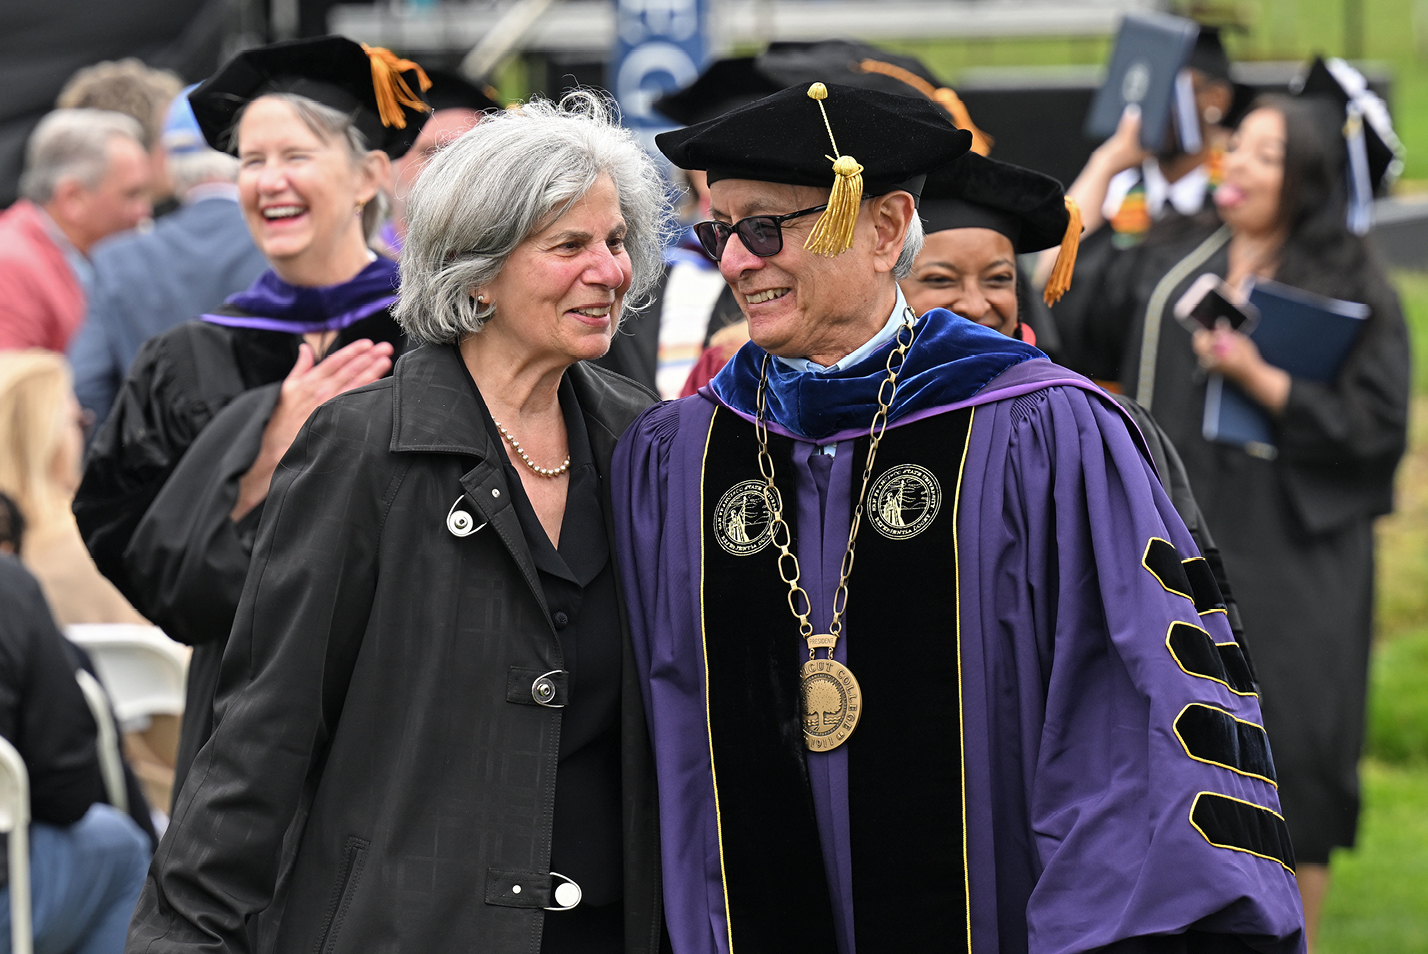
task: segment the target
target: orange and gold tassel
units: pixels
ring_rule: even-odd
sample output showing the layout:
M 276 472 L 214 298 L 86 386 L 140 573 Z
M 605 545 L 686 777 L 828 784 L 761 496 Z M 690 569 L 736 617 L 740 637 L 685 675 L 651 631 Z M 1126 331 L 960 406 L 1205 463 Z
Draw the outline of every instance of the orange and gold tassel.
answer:
M 1082 228 L 1082 217 L 1078 206 L 1072 198 L 1068 196 L 1064 199 L 1068 217 L 1068 222 L 1056 260 L 1044 290 L 1044 301 L 1049 306 L 1058 302 L 1070 287 L 1077 256 Z
M 834 182 L 827 206 L 815 225 L 804 247 L 816 254 L 831 257 L 841 254 L 852 247 L 856 222 L 863 192 L 862 165 L 849 155 L 825 156 L 833 162 Z M 813 83 L 806 94 L 818 103 L 835 155 L 838 149 L 822 100 L 827 97 L 828 91 L 824 83 Z
M 983 156 L 989 155 L 995 140 L 974 124 L 965 105 L 955 91 L 946 87 L 935 87 L 917 74 L 896 65 L 872 59 L 864 59 L 858 65 L 863 72 L 889 76 L 911 87 L 940 105 L 951 115 L 954 125 L 971 133 L 973 138 L 971 150 Z
M 383 125 L 402 129 L 406 128 L 407 122 L 402 106 L 423 112 L 430 112 L 430 107 L 413 92 L 402 73 L 414 70 L 422 93 L 431 88 L 432 83 L 420 65 L 410 60 L 398 57 L 388 49 L 361 44 L 370 61 L 374 89 Z

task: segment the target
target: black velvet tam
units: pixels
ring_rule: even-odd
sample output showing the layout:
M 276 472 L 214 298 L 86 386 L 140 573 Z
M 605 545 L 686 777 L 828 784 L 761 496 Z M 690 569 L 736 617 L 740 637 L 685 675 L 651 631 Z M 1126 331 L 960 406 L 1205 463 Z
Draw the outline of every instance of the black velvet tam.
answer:
M 1055 179 L 1032 170 L 969 152 L 950 164 L 930 174 L 924 187 L 920 209 L 927 233 L 960 228 L 988 228 L 1007 236 L 1018 255 L 1061 245 L 1068 223 L 1062 184 Z
M 1381 191 L 1387 181 L 1390 168 L 1398 157 L 1401 146 L 1389 119 L 1387 108 L 1383 106 L 1381 114 L 1365 111 L 1363 118 L 1363 130 L 1371 184 L 1376 192 Z M 1333 105 L 1336 109 L 1331 120 L 1326 111 L 1326 122 L 1332 122 L 1340 135 L 1351 93 L 1333 73 L 1323 57 L 1316 57 L 1301 81 L 1296 82 L 1295 95 L 1303 97 L 1316 98 Z
M 927 101 L 926 90 L 946 85 L 917 58 L 893 53 L 868 44 L 849 40 L 836 39 L 813 42 L 774 42 L 760 55 L 715 60 L 691 85 L 661 97 L 652 104 L 656 111 L 683 126 L 702 122 L 791 86 L 822 82 L 878 90 Z M 916 85 L 898 77 L 905 73 L 916 79 Z
M 429 112 L 398 103 L 405 126 L 383 123 L 374 82 L 372 61 L 362 45 L 339 35 L 280 42 L 238 53 L 188 96 L 195 116 L 209 145 L 221 151 L 233 151 L 232 128 L 240 110 L 255 99 L 270 93 L 294 93 L 350 115 L 371 148 L 383 150 L 396 159 L 411 148 Z M 419 97 L 422 92 L 414 69 L 403 74 L 410 91 Z
M 472 82 L 458 72 L 438 69 L 427 69 L 426 73 L 433 84 L 424 97 L 433 112 L 448 109 L 464 109 L 479 111 L 504 108 L 494 98 L 495 90 L 488 86 L 482 87 Z
M 703 122 L 777 92 L 789 84 L 775 81 L 757 68 L 758 57 L 749 56 L 715 60 L 688 86 L 662 96 L 653 103 L 654 110 L 672 121 L 685 126 Z
M 809 97 L 807 83 L 782 90 L 705 122 L 656 136 L 656 145 L 673 164 L 684 169 L 708 171 L 710 183 L 726 177 L 828 188 L 834 183 L 831 156 L 849 155 L 863 166 L 864 195 L 877 195 L 897 188 L 919 194 L 923 175 L 967 153 L 972 135 L 949 124 L 945 113 L 928 100 L 827 83 L 828 97 L 822 101 L 839 150 L 835 154 L 819 103 Z

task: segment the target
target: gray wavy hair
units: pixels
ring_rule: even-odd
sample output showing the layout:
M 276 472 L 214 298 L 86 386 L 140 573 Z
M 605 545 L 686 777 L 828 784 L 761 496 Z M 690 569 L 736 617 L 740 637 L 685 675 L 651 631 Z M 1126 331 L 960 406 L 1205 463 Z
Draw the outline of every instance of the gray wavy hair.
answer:
M 610 176 L 616 187 L 627 231 L 624 244 L 632 264 L 633 279 L 624 304 L 625 311 L 638 309 L 660 276 L 664 244 L 673 237 L 673 219 L 662 174 L 628 131 L 620 126 L 613 102 L 589 90 L 576 90 L 556 102 L 538 98 L 505 112 L 490 114 L 472 129 L 441 149 L 415 182 L 407 203 L 407 235 L 400 259 L 401 285 L 395 317 L 409 336 L 426 343 L 455 343 L 476 332 L 493 316 L 493 306 L 477 302 L 473 290 L 495 279 L 519 244 L 554 220 L 587 193 L 602 174 Z

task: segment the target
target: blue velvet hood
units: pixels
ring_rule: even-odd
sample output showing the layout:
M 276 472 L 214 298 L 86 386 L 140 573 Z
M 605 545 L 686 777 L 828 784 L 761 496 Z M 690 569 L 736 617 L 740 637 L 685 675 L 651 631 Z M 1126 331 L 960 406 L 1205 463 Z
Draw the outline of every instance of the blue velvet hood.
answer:
M 905 357 L 888 424 L 908 415 L 968 400 L 999 374 L 1022 361 L 1047 358 L 1040 350 L 940 308 L 929 311 L 916 323 L 914 343 Z M 888 355 L 896 344 L 891 340 L 851 367 L 828 373 L 795 371 L 778 360 L 770 360 L 766 418 L 791 434 L 818 442 L 844 430 L 868 428 L 876 406 L 878 389 L 885 377 Z M 749 418 L 755 415 L 760 369 L 766 352 L 752 342 L 745 344 L 708 385 L 718 401 Z

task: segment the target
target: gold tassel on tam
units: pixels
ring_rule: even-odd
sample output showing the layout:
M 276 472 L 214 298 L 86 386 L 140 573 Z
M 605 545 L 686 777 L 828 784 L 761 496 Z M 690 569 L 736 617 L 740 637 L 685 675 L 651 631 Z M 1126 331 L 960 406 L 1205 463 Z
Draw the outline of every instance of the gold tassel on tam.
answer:
M 992 137 L 975 126 L 965 105 L 955 91 L 946 87 L 935 87 L 917 74 L 896 65 L 873 59 L 864 59 L 858 64 L 863 73 L 874 73 L 891 77 L 913 88 L 941 106 L 951 115 L 954 125 L 971 133 L 973 138 L 971 151 L 986 157 L 995 143 Z
M 827 206 L 815 225 L 804 247 L 815 254 L 832 257 L 843 253 L 853 246 L 856 220 L 859 212 L 863 189 L 862 172 L 864 167 L 849 155 L 826 156 L 833 164 L 835 179 Z M 813 83 L 806 94 L 818 103 L 835 154 L 839 152 L 822 100 L 827 97 L 828 91 L 824 83 Z
M 1064 200 L 1068 215 L 1068 222 L 1056 260 L 1044 290 L 1044 301 L 1049 306 L 1058 302 L 1070 287 L 1077 256 L 1082 228 L 1082 219 L 1078 204 L 1068 195 Z
M 402 106 L 423 112 L 430 112 L 430 107 L 413 92 L 401 73 L 415 69 L 421 91 L 425 92 L 431 88 L 432 83 L 420 65 L 410 60 L 399 58 L 388 49 L 361 44 L 369 58 L 375 94 L 383 126 L 405 129 L 407 122 Z

